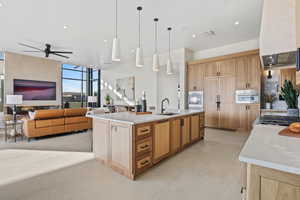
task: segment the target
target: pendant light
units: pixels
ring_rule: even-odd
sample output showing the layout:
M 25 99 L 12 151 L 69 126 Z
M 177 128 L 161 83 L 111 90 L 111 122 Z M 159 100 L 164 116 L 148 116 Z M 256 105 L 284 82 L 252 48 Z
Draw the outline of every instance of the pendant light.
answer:
M 115 38 L 113 39 L 112 54 L 112 61 L 116 61 L 119 62 L 121 60 L 120 55 L 121 54 L 120 51 L 120 41 L 118 37 L 118 0 L 116 0 L 116 6 L 115 15 L 116 13 L 115 20 L 116 20 L 115 23 Z
M 141 15 L 142 7 L 140 6 L 138 7 L 137 8 L 137 9 L 139 13 L 139 45 L 136 51 L 136 67 L 142 67 L 144 66 L 143 51 L 141 45 Z
M 159 19 L 157 18 L 154 19 L 155 27 L 155 49 L 153 57 L 153 68 L 152 68 L 154 72 L 158 72 L 159 70 L 159 58 L 157 44 L 157 26 Z
M 169 55 L 167 61 L 167 72 L 166 70 L 167 75 L 172 75 L 173 73 L 173 64 L 171 58 L 171 32 L 172 28 L 170 27 L 167 29 L 169 33 Z

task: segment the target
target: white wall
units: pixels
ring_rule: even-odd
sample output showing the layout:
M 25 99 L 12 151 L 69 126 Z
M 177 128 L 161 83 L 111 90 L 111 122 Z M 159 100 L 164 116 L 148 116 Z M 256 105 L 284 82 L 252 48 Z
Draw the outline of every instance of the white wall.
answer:
M 297 47 L 300 48 L 300 1 L 298 0 L 296 0 L 296 33 L 297 43 Z
M 116 95 L 114 91 L 116 83 L 116 79 L 123 78 L 131 76 L 135 76 L 135 98 L 137 99 L 141 97 L 143 91 L 145 91 L 147 96 L 148 106 L 154 106 L 158 109 L 160 109 L 160 101 L 166 97 L 170 99 L 170 109 L 177 109 L 178 102 L 177 97 L 177 85 L 179 84 L 185 87 L 185 83 L 180 74 L 185 71 L 186 55 L 186 49 L 181 49 L 177 50 L 173 50 L 171 54 L 174 66 L 175 73 L 172 75 L 166 75 L 166 66 L 167 54 L 161 54 L 160 57 L 161 70 L 157 73 L 152 71 L 152 58 L 150 57 L 145 58 L 145 64 L 143 68 L 137 68 L 135 65 L 134 54 L 131 60 L 125 61 L 120 62 L 122 63 L 114 63 L 113 65 L 106 68 L 102 69 L 102 102 L 106 102 L 104 100 L 106 94 L 110 94 L 113 98 L 115 104 L 127 104 L 123 101 L 117 101 Z M 184 106 L 185 93 L 182 93 L 181 99 L 183 99 L 181 103 Z
M 296 51 L 296 26 L 295 6 L 297 0 L 264 0 L 263 9 L 260 38 L 260 55 L 269 55 L 274 54 L 291 51 Z
M 199 51 L 194 52 L 193 60 L 197 60 L 202 59 L 214 57 L 226 55 L 230 54 L 237 53 L 250 50 L 258 49 L 259 47 L 259 40 L 258 38 L 256 39 L 250 40 L 232 44 L 207 50 Z
M 13 79 L 17 79 L 36 80 L 45 81 L 56 82 L 56 101 L 24 101 L 23 105 L 37 106 L 48 105 L 61 105 L 61 64 L 60 62 L 48 59 L 29 56 L 17 54 L 9 52 L 5 52 L 5 87 L 5 91 L 4 89 L 5 94 L 13 94 Z

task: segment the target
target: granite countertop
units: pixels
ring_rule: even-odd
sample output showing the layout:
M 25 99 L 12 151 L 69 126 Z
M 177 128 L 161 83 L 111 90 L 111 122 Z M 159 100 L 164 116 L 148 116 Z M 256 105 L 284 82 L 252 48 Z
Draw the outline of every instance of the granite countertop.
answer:
M 108 120 L 116 122 L 125 123 L 133 125 L 135 124 L 139 124 L 156 121 L 165 120 L 177 117 L 200 113 L 205 112 L 202 110 L 183 110 L 179 112 L 177 111 L 175 115 L 170 115 L 170 116 L 155 114 L 136 115 L 135 113 L 128 112 L 124 112 L 105 114 L 98 114 L 92 115 L 94 114 L 87 115 L 87 117 L 100 119 L 104 120 Z
M 265 125 L 256 125 L 252 131 L 250 135 L 239 156 L 239 161 L 243 162 L 264 167 L 286 172 L 294 174 L 300 175 L 300 139 L 298 138 L 284 136 L 280 136 L 278 133 L 286 127 L 281 126 Z

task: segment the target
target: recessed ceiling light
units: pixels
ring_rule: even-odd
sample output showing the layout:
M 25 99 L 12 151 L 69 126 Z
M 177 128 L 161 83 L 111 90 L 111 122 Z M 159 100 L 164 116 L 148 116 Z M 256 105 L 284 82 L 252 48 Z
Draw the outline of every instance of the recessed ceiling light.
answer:
M 64 25 L 63 28 L 66 29 L 69 27 L 66 25 Z
M 237 20 L 234 24 L 237 26 L 240 24 L 239 20 L 238 22 Z
M 0 7 L 3 7 L 3 3 L 0 2 Z
M 193 34 L 192 37 L 195 38 L 198 36 L 195 34 Z

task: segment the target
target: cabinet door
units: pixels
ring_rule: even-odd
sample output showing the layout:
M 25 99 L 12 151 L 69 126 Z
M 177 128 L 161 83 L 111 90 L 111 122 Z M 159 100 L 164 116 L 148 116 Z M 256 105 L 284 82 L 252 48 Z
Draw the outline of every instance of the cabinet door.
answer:
M 160 122 L 154 125 L 154 154 L 153 156 L 154 162 L 158 162 L 158 161 L 166 156 L 170 153 L 170 122 L 168 121 L 164 122 Z
M 189 91 L 196 91 L 203 90 L 204 86 L 204 78 L 205 64 L 198 64 L 194 65 L 189 65 L 188 68 L 188 85 Z
M 261 177 L 260 187 L 261 185 L 260 192 L 260 200 L 300 200 L 300 187 L 294 185 L 279 181 L 270 179 L 263 177 Z
M 261 68 L 260 59 L 258 55 L 248 56 L 248 65 L 247 63 L 248 69 L 248 78 L 249 88 L 259 91 L 260 91 L 261 83 Z
M 280 75 L 281 83 L 280 87 L 282 87 L 285 81 L 286 80 L 291 81 L 294 87 L 296 86 L 296 69 L 294 68 L 290 68 L 292 69 L 281 69 L 280 71 Z
M 111 123 L 110 139 L 111 141 L 111 165 L 112 165 L 121 169 L 126 170 L 131 172 L 132 170 L 132 130 L 131 126 L 127 126 L 119 123 Z
M 192 116 L 191 117 L 191 141 L 195 141 L 199 139 L 200 135 L 199 134 L 200 130 L 199 115 L 194 115 Z
M 174 153 L 180 150 L 181 144 L 181 123 L 180 119 L 176 119 L 171 122 L 171 152 Z
M 231 129 L 237 129 L 236 116 L 235 93 L 235 77 L 228 76 L 226 77 L 220 77 L 220 119 L 219 126 L 220 128 Z
M 190 133 L 190 117 L 186 117 L 182 119 L 181 133 L 182 139 L 181 138 L 182 143 L 182 147 L 186 146 L 187 145 L 191 142 Z
M 236 72 L 236 59 L 231 59 L 229 60 L 220 61 L 218 62 L 219 70 L 219 75 L 222 76 L 235 76 Z
M 213 62 L 209 63 L 205 63 L 205 67 L 204 65 L 205 71 L 205 77 L 217 77 L 218 75 L 219 69 L 218 71 L 218 66 L 216 62 Z
M 242 104 L 237 104 L 236 107 L 237 111 L 236 116 L 237 114 L 237 129 L 244 130 L 248 130 L 249 127 L 248 122 L 248 105 Z
M 219 125 L 219 113 L 217 107 L 217 97 L 219 94 L 219 80 L 216 76 L 216 78 L 205 78 L 204 100 L 205 110 L 205 126 L 208 127 L 213 127 L 217 128 Z
M 248 74 L 247 69 L 248 71 L 247 62 L 247 57 L 239 57 L 241 58 L 237 58 L 236 67 L 236 89 L 240 90 L 245 89 L 247 89 L 248 85 Z
M 248 130 L 251 130 L 253 128 L 252 125 L 253 123 L 260 114 L 260 105 L 258 104 L 252 104 L 248 106 L 249 110 L 248 111 Z

